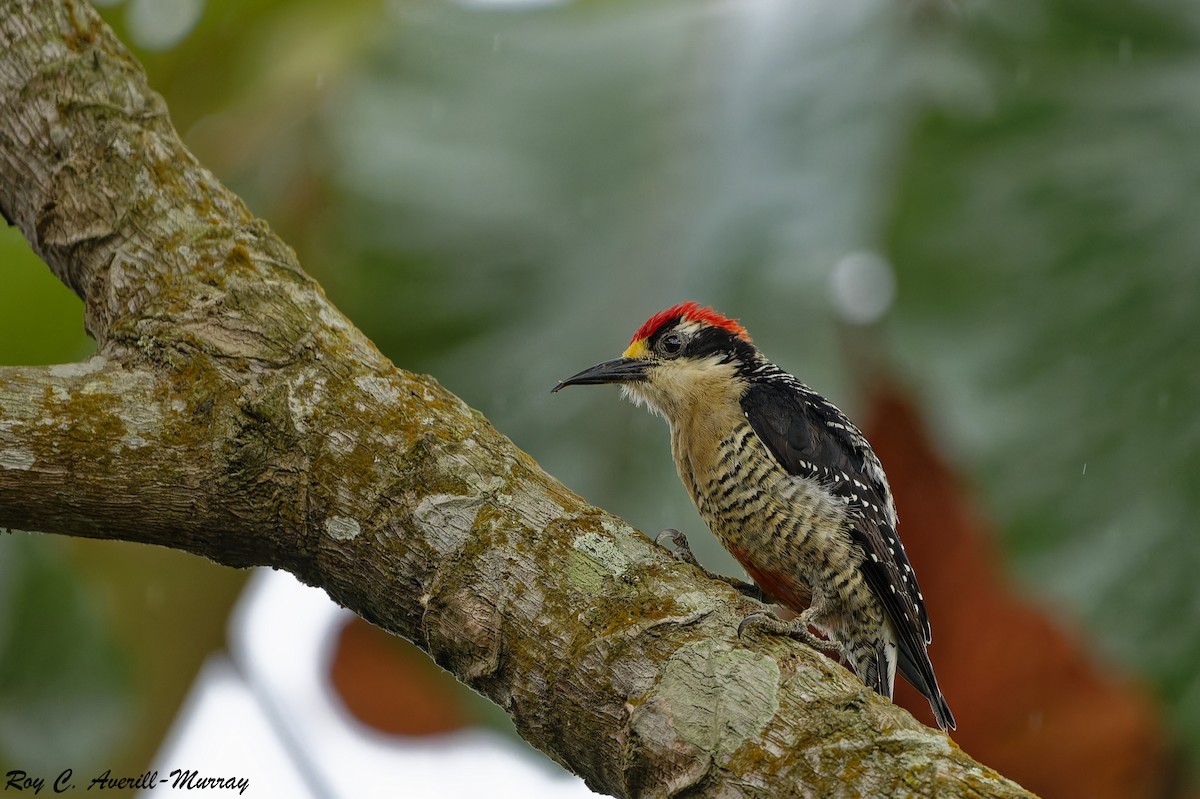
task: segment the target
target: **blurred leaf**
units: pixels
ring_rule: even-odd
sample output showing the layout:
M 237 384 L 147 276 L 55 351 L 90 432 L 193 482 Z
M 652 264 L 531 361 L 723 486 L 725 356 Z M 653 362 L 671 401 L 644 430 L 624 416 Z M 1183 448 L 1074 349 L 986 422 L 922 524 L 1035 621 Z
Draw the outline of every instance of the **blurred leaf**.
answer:
M 121 746 L 132 721 L 131 692 L 126 664 L 108 628 L 63 558 L 56 542 L 43 536 L 16 533 L 0 535 L 0 761 L 33 774 L 98 766 Z
M 1200 125 L 1200 55 L 1195 11 L 1167 4 L 1060 3 L 1014 3 L 975 14 L 954 34 L 977 67 L 990 76 L 988 101 L 971 108 L 946 103 L 921 118 L 902 178 L 889 239 L 901 276 L 901 335 L 907 366 L 950 418 L 954 439 L 978 469 L 979 483 L 1007 532 L 1006 539 L 1025 576 L 1069 615 L 1081 616 L 1112 653 L 1154 679 L 1196 749 L 1200 751 L 1200 640 L 1193 621 L 1200 598 L 1200 549 L 1193 544 L 1200 503 L 1200 419 L 1194 410 L 1200 391 L 1200 226 L 1200 151 L 1194 146 Z
M 72 362 L 88 356 L 94 348 L 94 344 L 83 331 L 83 303 L 68 290 L 32 252 L 18 230 L 12 227 L 0 226 L 0 278 L 5 288 L 0 294 L 0 363 L 34 365 Z

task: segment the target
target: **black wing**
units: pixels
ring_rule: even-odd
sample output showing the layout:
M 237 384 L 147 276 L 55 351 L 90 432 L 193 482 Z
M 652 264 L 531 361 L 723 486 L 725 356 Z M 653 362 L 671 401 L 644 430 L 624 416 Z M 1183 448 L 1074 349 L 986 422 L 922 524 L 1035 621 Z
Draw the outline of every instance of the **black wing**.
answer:
M 788 473 L 817 481 L 848 504 L 852 514 L 851 539 L 864 550 L 863 572 L 870 589 L 877 596 L 897 632 L 899 647 L 898 666 L 906 678 L 939 706 L 953 725 L 953 721 L 938 688 L 925 647 L 932 639 L 925 603 L 906 553 L 896 532 L 897 521 L 891 494 L 880 463 L 862 433 L 829 401 L 775 365 L 764 363 L 747 374 L 751 386 L 741 400 L 742 409 L 755 433 Z
M 912 616 L 922 641 L 929 644 L 931 637 L 924 601 L 907 556 L 896 532 L 897 521 L 891 495 L 882 467 L 866 439 L 836 406 L 789 374 L 768 363 L 750 375 L 754 379 L 740 404 L 752 428 L 778 461 L 791 474 L 816 480 L 847 503 L 856 521 L 850 534 L 865 552 L 864 573 L 896 623 Z

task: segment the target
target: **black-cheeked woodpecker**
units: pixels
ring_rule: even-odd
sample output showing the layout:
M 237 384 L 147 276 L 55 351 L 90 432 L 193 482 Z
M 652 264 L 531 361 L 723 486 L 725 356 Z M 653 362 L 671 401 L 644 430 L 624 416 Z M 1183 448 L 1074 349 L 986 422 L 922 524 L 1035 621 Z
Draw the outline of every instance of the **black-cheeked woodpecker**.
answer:
M 555 386 L 617 383 L 626 397 L 664 417 L 670 424 L 673 459 L 683 483 L 708 526 L 769 598 L 800 614 L 790 622 L 761 612 L 746 617 L 741 626 L 792 636 L 822 650 L 839 652 L 867 686 L 891 699 L 896 669 L 929 700 L 940 729 L 954 728 L 955 720 L 940 690 L 927 650 L 932 635 L 922 593 L 897 532 L 897 517 L 886 476 L 868 441 L 836 406 L 764 357 L 739 323 L 689 301 L 655 314 L 638 329 L 623 356 L 584 370 Z M 825 641 L 810 632 L 810 624 L 829 638 Z

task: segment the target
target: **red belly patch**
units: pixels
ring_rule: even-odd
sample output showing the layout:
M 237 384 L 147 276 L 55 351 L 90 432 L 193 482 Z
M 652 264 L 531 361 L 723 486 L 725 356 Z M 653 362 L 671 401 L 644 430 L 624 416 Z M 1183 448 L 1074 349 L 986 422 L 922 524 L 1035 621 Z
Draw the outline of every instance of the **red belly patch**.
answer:
M 792 575 L 755 564 L 746 553 L 736 550 L 731 550 L 731 554 L 740 562 L 755 583 L 773 600 L 797 612 L 803 611 L 810 605 L 811 593 L 805 585 Z

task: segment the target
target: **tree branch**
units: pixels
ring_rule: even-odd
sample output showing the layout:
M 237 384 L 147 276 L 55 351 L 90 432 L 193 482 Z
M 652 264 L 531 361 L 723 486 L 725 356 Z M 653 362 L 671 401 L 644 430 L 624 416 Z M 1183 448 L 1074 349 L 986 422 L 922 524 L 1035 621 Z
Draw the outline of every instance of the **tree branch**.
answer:
M 267 565 L 287 569 L 374 623 L 415 642 L 456 676 L 508 710 L 525 739 L 585 778 L 592 789 L 620 796 L 938 795 L 1015 797 L 1028 795 L 863 686 L 848 671 L 795 642 L 776 638 L 739 642 L 734 630 L 752 603 L 668 556 L 620 520 L 582 502 L 432 378 L 400 372 L 326 300 L 286 246 L 185 150 L 140 67 L 88 5 L 73 0 L 0 0 L 0 212 L 18 226 L 57 276 L 85 300 L 87 324 L 100 353 L 82 364 L 47 368 L 0 367 L 0 525 L 57 533 L 148 542 L 192 552 L 232 566 Z

